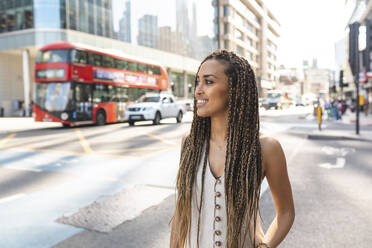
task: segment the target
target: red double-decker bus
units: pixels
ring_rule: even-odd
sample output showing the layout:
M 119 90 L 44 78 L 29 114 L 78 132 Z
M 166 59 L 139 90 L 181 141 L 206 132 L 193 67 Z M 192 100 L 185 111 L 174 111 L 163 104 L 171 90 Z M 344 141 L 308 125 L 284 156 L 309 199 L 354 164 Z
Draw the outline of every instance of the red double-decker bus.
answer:
M 34 103 L 33 108 L 35 115 L 35 121 L 61 122 L 65 126 L 84 124 L 93 124 L 102 125 L 115 122 L 125 121 L 125 111 L 127 104 L 147 92 L 158 92 L 168 89 L 169 85 L 168 75 L 164 67 L 156 63 L 124 55 L 119 52 L 113 52 L 66 42 L 58 42 L 47 45 L 40 49 L 36 60 L 34 77 L 35 85 Z

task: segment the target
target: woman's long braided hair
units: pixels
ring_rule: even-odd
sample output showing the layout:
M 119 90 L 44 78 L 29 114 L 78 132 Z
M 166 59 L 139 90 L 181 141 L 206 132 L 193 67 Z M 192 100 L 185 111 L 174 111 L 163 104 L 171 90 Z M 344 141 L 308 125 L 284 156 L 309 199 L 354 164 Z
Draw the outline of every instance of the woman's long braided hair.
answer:
M 218 50 L 206 57 L 201 64 L 208 60 L 214 59 L 226 65 L 225 73 L 228 77 L 229 91 L 229 102 L 227 141 L 225 167 L 225 183 L 227 222 L 226 247 L 231 248 L 240 248 L 244 246 L 245 237 L 249 236 L 250 243 L 255 244 L 256 221 L 259 213 L 259 201 L 262 167 L 261 148 L 259 138 L 259 132 L 258 93 L 254 73 L 246 59 L 226 50 Z M 191 206 L 193 190 L 205 143 L 206 151 L 203 163 L 201 197 L 199 206 L 198 235 L 198 248 L 199 243 L 200 217 L 205 173 L 209 148 L 209 141 L 211 129 L 211 122 L 209 117 L 198 117 L 196 109 L 196 100 L 194 100 L 194 115 L 190 134 L 186 138 L 181 152 L 180 165 L 176 184 L 177 194 L 175 214 L 172 220 L 176 223 L 174 233 L 177 247 L 184 247 L 191 225 Z

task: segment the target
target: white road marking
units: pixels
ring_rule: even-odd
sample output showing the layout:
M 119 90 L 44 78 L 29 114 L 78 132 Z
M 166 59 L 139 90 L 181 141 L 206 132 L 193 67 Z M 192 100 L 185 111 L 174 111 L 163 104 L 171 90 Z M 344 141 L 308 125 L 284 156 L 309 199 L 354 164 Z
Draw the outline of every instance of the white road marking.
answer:
M 320 167 L 328 169 L 339 169 L 344 167 L 345 165 L 346 159 L 342 157 L 338 157 L 336 163 L 336 164 L 325 163 L 319 164 L 319 168 Z
M 26 195 L 22 193 L 18 193 L 20 194 L 16 194 L 8 197 L 2 198 L 0 200 L 0 204 L 3 203 L 11 201 L 22 197 Z
M 353 148 L 337 148 L 329 146 L 323 146 L 321 150 L 328 155 L 332 155 L 343 156 L 343 157 L 347 155 L 349 153 L 354 153 L 355 151 L 355 149 Z

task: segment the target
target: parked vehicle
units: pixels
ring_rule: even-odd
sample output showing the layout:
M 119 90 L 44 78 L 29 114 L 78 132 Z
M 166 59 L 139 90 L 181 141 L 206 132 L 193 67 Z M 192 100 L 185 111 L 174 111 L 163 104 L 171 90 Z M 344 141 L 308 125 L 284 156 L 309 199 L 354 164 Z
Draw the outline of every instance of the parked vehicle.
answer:
M 170 118 L 176 118 L 177 123 L 181 123 L 185 110 L 184 105 L 177 103 L 176 102 L 173 95 L 161 93 L 159 94 L 150 93 L 152 94 L 146 94 L 141 97 L 133 104 L 128 107 L 126 113 L 129 125 L 133 126 L 135 122 L 152 120 L 154 125 L 158 125 L 161 119 Z
M 263 103 L 263 107 L 266 109 L 274 108 L 277 109 L 281 108 L 281 95 L 282 95 L 281 91 L 276 90 L 272 90 L 267 93 L 267 97 Z
M 194 99 L 185 99 L 178 101 L 178 103 L 184 105 L 184 107 L 186 111 L 190 111 L 192 112 L 194 108 Z

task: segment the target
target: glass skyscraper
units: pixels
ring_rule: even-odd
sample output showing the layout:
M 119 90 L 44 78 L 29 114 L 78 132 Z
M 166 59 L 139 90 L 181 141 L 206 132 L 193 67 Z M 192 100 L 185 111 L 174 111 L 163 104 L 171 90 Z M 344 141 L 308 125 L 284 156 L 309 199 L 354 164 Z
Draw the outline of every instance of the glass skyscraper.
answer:
M 19 30 L 30 29 L 70 29 L 97 35 L 111 38 L 113 37 L 112 18 L 112 0 L 23 0 L 0 0 L 0 33 L 10 32 Z

